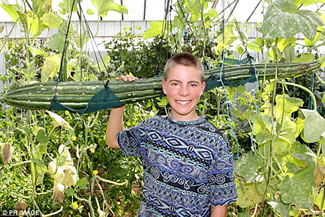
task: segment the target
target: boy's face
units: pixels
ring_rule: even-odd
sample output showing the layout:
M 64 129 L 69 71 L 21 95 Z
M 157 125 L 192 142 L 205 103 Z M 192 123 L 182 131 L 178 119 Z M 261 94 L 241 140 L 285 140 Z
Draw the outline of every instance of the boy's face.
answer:
M 201 82 L 201 73 L 194 67 L 185 66 L 181 65 L 177 65 L 170 69 L 167 76 L 167 79 L 162 81 L 163 92 L 167 95 L 167 98 L 172 110 L 172 116 L 175 120 L 182 121 L 189 121 L 199 119 L 195 109 L 205 88 L 205 82 Z

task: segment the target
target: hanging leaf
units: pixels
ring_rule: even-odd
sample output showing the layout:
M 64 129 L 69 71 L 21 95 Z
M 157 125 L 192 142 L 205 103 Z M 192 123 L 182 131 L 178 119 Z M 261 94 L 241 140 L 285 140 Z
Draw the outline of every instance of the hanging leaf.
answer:
M 291 178 L 288 176 L 286 176 L 280 185 L 281 196 L 281 200 L 285 203 L 289 204 L 293 203 L 297 205 L 298 207 L 307 209 L 311 209 L 312 207 L 313 202 L 312 197 L 312 187 L 314 183 L 314 168 L 316 167 L 309 167 L 300 170 Z
M 63 22 L 63 19 L 57 14 L 53 12 L 49 12 L 51 13 L 46 13 L 41 19 L 44 23 L 46 25 L 50 28 L 54 29 L 58 29 Z
M 54 122 L 55 126 L 61 126 L 69 130 L 73 130 L 73 128 L 69 125 L 70 124 L 66 121 L 60 116 L 55 113 L 50 111 L 46 111 L 50 116 Z M 60 148 L 59 151 L 60 154 L 62 151 L 60 152 Z
M 10 160 L 11 160 L 12 156 L 12 149 L 11 145 L 7 143 L 8 144 L 5 144 L 2 150 L 2 161 L 4 165 L 7 165 Z
M 45 82 L 47 81 L 58 73 L 60 66 L 60 56 L 61 55 L 57 54 L 55 55 L 54 55 L 46 57 L 45 58 L 44 64 L 41 69 L 41 82 Z
M 259 203 L 263 201 L 264 190 L 266 186 L 265 182 L 261 183 L 246 183 L 240 182 L 242 183 L 237 183 L 237 186 L 239 186 L 239 188 L 237 188 L 238 197 L 238 201 L 237 202 L 240 207 L 245 208 Z
M 63 202 L 64 200 L 64 185 L 59 183 L 53 182 L 55 183 L 53 189 L 53 194 L 52 199 L 56 201 Z
M 158 35 L 161 35 L 162 32 L 163 22 L 157 21 L 151 21 L 150 23 L 149 21 L 150 28 L 147 29 L 143 34 L 143 39 L 148 39 L 154 37 Z
M 39 36 L 47 27 L 42 21 L 41 19 L 36 17 L 37 18 L 32 18 L 29 16 L 28 15 L 28 19 L 27 19 L 29 27 L 30 33 L 33 37 Z
M 311 209 L 313 202 L 312 191 L 315 179 L 314 172 L 316 165 L 316 155 L 308 147 L 304 145 L 299 142 L 295 142 L 292 146 L 291 151 L 291 156 L 295 158 L 300 161 L 305 161 L 305 166 L 300 169 L 292 176 L 286 176 L 281 183 L 279 187 L 281 194 L 281 199 L 284 203 L 289 204 L 295 203 L 298 207 L 302 208 Z M 296 187 L 299 186 L 299 188 Z
M 295 36 L 298 33 L 303 33 L 307 38 L 311 40 L 315 37 L 318 26 L 324 25 L 320 17 L 315 13 L 311 11 L 307 10 L 297 10 L 296 6 L 289 0 L 278 0 L 270 4 L 265 15 L 263 23 L 259 31 L 264 34 L 265 37 L 270 38 L 277 38 L 284 37 L 288 39 Z
M 288 96 L 287 94 L 282 94 L 284 95 L 277 95 L 276 97 L 275 116 L 277 120 L 281 120 L 283 116 L 291 118 L 292 113 L 297 111 L 302 105 L 303 107 L 304 101 L 301 99 L 297 98 Z
M 325 120 L 318 112 L 313 110 L 301 109 L 305 117 L 304 132 L 304 138 L 308 143 L 312 143 L 320 141 L 321 137 L 321 136 L 325 131 Z
M 325 103 L 325 94 L 323 94 L 321 102 L 324 103 Z
M 5 4 L 1 4 L 1 6 L 8 14 L 12 19 L 14 22 L 18 22 L 19 18 L 20 18 L 19 14 L 18 10 L 19 12 L 20 7 L 19 5 Z
M 114 3 L 114 1 L 112 0 L 91 0 L 91 1 L 97 10 L 99 16 L 104 17 L 106 17 L 108 11 L 115 11 L 119 13 L 123 13 L 127 14 L 128 13 L 128 9 L 125 6 Z

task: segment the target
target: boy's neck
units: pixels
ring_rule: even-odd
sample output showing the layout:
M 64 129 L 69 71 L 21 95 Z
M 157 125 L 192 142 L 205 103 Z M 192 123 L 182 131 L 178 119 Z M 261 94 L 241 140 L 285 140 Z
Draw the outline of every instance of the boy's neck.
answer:
M 196 111 L 194 114 L 190 115 L 186 115 L 182 116 L 183 115 L 174 114 L 173 110 L 170 114 L 171 118 L 175 120 L 176 121 L 195 121 L 201 118 L 197 115 Z

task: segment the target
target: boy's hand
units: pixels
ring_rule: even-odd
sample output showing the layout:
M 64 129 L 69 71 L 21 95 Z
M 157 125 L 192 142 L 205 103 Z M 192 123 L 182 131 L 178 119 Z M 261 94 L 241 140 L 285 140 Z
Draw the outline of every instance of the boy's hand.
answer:
M 132 82 L 137 79 L 137 78 L 132 75 L 126 74 L 128 75 L 125 75 L 115 78 L 117 80 L 121 80 L 125 82 Z

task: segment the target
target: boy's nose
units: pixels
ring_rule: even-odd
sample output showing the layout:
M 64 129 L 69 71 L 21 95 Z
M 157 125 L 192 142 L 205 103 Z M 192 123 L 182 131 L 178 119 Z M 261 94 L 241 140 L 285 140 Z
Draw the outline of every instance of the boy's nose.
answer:
M 183 96 L 187 96 L 189 93 L 189 91 L 187 87 L 181 87 L 179 93 L 179 95 Z

